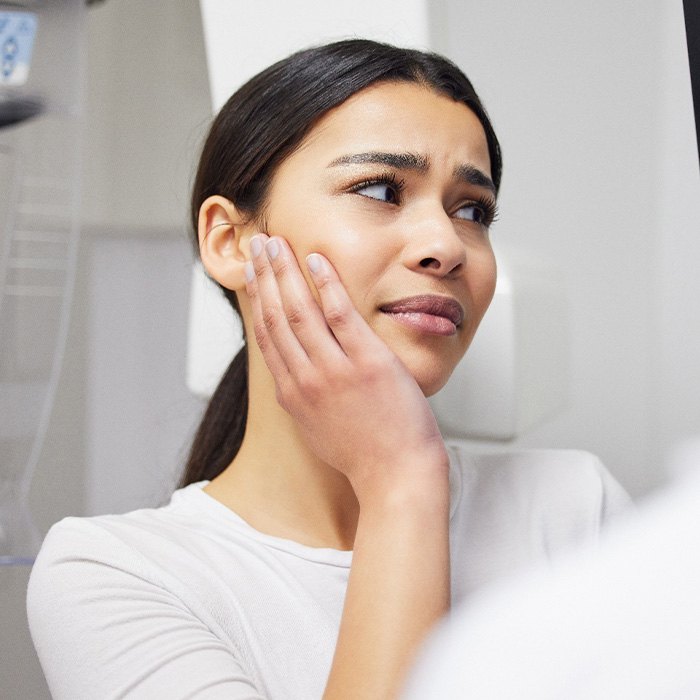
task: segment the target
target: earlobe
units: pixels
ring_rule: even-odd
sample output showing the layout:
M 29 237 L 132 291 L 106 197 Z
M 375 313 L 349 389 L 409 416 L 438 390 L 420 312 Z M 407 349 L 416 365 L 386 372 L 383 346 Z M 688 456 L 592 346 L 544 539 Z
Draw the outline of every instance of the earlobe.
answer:
M 214 195 L 206 199 L 200 207 L 198 221 L 198 235 L 201 260 L 208 274 L 223 286 L 232 290 L 242 290 L 245 286 L 244 264 L 247 259 L 247 240 L 249 236 L 249 226 L 231 201 L 219 195 Z

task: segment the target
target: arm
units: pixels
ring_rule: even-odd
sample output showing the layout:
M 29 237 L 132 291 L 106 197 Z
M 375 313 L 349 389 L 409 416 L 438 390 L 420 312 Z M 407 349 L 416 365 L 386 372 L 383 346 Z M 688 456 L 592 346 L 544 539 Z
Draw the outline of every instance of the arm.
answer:
M 433 624 L 448 611 L 450 595 L 448 528 L 449 503 L 440 497 L 428 499 L 421 493 L 388 497 L 361 511 L 355 543 L 352 566 L 336 650 L 324 700 L 340 700 L 344 698 L 383 699 L 397 697 L 403 678 L 411 663 L 415 651 Z
M 294 417 L 316 455 L 346 475 L 361 505 L 352 566 L 333 664 L 324 696 L 327 700 L 347 698 L 387 700 L 396 696 L 414 651 L 432 625 L 449 607 L 449 465 L 444 445 L 424 395 L 404 366 L 358 315 L 330 263 L 317 255 L 309 267 L 321 304 L 316 304 L 289 247 L 278 237 L 279 253 L 271 260 L 263 253 L 254 258 L 254 271 L 248 268 L 248 287 L 257 341 L 276 384 L 279 403 Z

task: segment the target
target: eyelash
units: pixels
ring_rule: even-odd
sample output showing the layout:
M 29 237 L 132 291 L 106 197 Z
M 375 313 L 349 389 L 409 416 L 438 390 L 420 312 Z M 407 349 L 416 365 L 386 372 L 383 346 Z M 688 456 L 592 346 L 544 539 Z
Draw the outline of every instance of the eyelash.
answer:
M 370 186 L 377 185 L 385 185 L 392 188 L 398 200 L 400 201 L 400 195 L 405 187 L 405 180 L 403 179 L 397 181 L 396 173 L 390 172 L 386 172 L 362 181 L 353 185 L 349 189 L 350 192 L 356 192 Z
M 466 206 L 477 206 L 483 211 L 483 219 L 481 224 L 488 228 L 498 219 L 498 207 L 496 203 L 492 198 L 485 196 L 481 196 L 471 202 L 465 203 L 462 208 Z
M 348 191 L 352 193 L 356 193 L 365 188 L 376 185 L 385 185 L 393 189 L 397 200 L 397 205 L 401 200 L 401 193 L 405 187 L 405 179 L 397 180 L 396 173 L 390 172 L 386 172 L 364 180 L 351 186 Z M 498 208 L 496 203 L 492 198 L 485 196 L 480 196 L 474 200 L 464 203 L 460 209 L 471 206 L 478 207 L 483 212 L 483 219 L 480 223 L 488 229 L 498 218 Z M 467 218 L 462 220 L 469 221 Z

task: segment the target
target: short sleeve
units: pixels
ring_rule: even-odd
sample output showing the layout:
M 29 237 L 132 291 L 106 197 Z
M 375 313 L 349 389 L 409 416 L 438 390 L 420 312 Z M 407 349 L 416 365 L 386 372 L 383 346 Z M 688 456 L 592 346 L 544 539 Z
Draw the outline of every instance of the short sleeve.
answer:
M 121 698 L 150 700 L 154 698 L 212 700 L 264 700 L 228 643 L 218 637 L 176 596 L 166 588 L 144 558 L 109 533 L 83 519 L 68 518 L 51 527 L 34 565 L 28 585 L 27 610 L 30 632 L 54 700 L 108 700 Z

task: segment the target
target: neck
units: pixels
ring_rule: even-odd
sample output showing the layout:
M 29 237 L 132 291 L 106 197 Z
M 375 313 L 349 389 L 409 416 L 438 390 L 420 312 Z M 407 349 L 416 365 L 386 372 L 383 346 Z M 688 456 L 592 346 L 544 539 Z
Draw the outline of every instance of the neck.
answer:
M 348 480 L 342 473 L 318 459 L 309 448 L 293 418 L 279 406 L 276 399 L 274 382 L 256 346 L 249 353 L 249 404 L 246 431 L 240 450 L 230 465 L 205 488 L 206 492 L 229 507 L 256 529 L 267 534 L 293 540 L 309 546 L 347 550 L 352 549 L 359 515 L 359 505 Z

